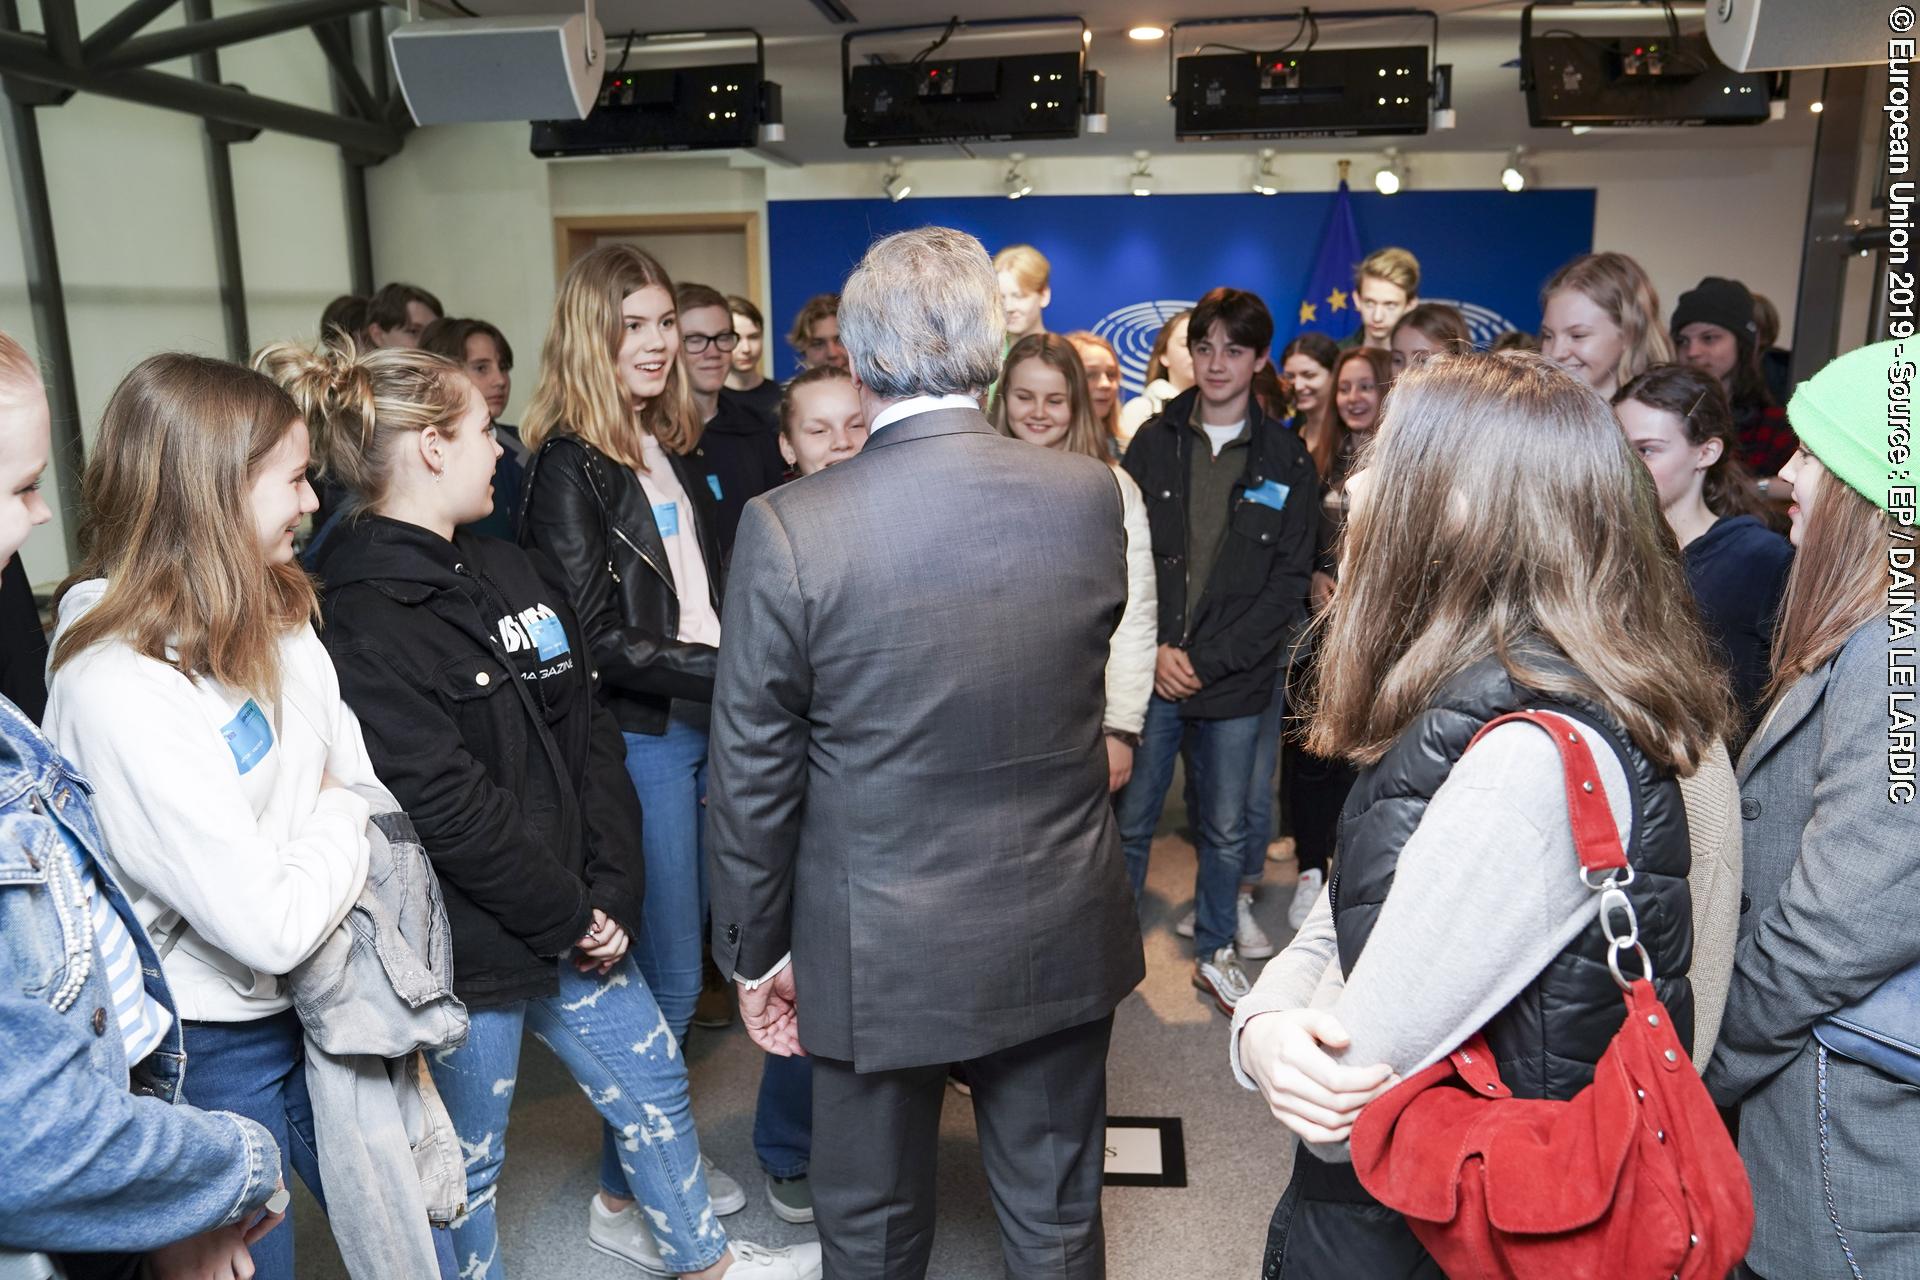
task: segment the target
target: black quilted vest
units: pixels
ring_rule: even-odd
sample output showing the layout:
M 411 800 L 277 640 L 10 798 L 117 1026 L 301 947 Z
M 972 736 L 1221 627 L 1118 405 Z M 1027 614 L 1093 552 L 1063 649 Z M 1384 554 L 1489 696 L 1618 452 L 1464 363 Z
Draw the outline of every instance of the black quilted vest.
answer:
M 1657 988 L 1684 1043 L 1692 1043 L 1693 1005 L 1687 973 L 1691 958 L 1690 841 L 1681 795 L 1674 777 L 1646 757 L 1602 707 L 1563 695 L 1546 696 L 1516 684 L 1497 660 L 1489 657 L 1449 681 L 1378 762 L 1360 772 L 1340 818 L 1336 871 L 1331 887 L 1341 970 L 1351 974 L 1391 886 L 1400 852 L 1422 818 L 1426 806 L 1484 723 L 1513 710 L 1544 709 L 1567 715 L 1608 740 L 1633 786 L 1633 827 L 1627 855 L 1637 877 L 1627 891 L 1638 915 L 1640 935 L 1652 958 Z M 1606 964 L 1607 944 L 1597 923 L 1584 930 L 1485 1030 L 1503 1079 L 1517 1097 L 1566 1100 L 1586 1086 L 1624 1016 L 1623 1000 Z M 1345 1164 L 1325 1165 L 1302 1148 L 1296 1160 L 1294 1179 L 1275 1214 L 1263 1276 L 1270 1280 L 1310 1280 L 1344 1276 L 1439 1277 L 1440 1273 L 1399 1216 L 1371 1199 Z M 1570 669 L 1564 657 L 1534 651 L 1527 665 Z M 1623 972 L 1637 977 L 1638 959 L 1623 961 Z M 1455 945 L 1473 947 L 1475 939 L 1463 937 Z
M 1608 739 L 1633 785 L 1633 828 L 1627 855 L 1637 877 L 1627 891 L 1638 915 L 1641 939 L 1652 957 L 1657 989 L 1684 1044 L 1691 1041 L 1693 1008 L 1687 973 L 1691 959 L 1690 840 L 1678 783 L 1644 755 L 1602 707 L 1562 695 L 1546 696 L 1516 685 L 1497 660 L 1489 657 L 1450 680 L 1374 766 L 1361 771 L 1341 815 L 1333 899 L 1341 967 L 1348 974 L 1361 954 L 1395 874 L 1399 854 L 1420 821 L 1426 806 L 1482 725 L 1504 713 L 1529 708 L 1557 710 Z M 1485 1030 L 1503 1078 L 1518 1098 L 1567 1099 L 1586 1086 L 1623 1017 L 1622 997 L 1606 965 L 1607 944 L 1597 924 L 1581 933 Z M 1528 664 L 1567 667 L 1564 657 L 1533 654 Z M 1630 975 L 1637 973 L 1636 961 L 1622 965 Z

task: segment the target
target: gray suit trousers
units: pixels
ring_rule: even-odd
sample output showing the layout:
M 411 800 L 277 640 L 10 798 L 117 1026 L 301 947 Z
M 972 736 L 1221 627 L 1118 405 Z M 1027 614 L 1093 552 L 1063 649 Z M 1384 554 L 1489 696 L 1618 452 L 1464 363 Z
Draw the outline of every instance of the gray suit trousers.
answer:
M 1112 1015 L 966 1062 L 982 1157 L 1001 1231 L 1006 1275 L 1014 1280 L 1102 1280 L 1106 1273 L 1101 1213 L 1107 1061 Z M 927 1273 L 933 1238 L 939 1121 L 948 1071 L 946 1064 L 857 1073 L 848 1061 L 814 1057 L 814 1140 L 810 1175 L 827 1280 L 921 1280 Z

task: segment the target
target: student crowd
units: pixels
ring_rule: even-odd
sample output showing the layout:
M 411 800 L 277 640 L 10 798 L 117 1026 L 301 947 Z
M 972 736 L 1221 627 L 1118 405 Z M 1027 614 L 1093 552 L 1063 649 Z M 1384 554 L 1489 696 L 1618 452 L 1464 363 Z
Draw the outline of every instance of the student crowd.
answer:
M 726 1232 L 747 1191 L 700 1153 L 683 1048 L 693 1027 L 729 1024 L 737 980 L 710 958 L 706 802 L 727 580 L 750 501 L 856 458 L 870 434 L 860 350 L 842 344 L 838 295 L 810 299 L 785 335 L 803 370 L 783 386 L 764 375 L 765 317 L 751 301 L 679 281 L 640 248 L 609 244 L 575 261 L 561 282 L 522 422 L 504 423 L 516 358 L 504 332 L 404 283 L 327 307 L 318 343 L 272 343 L 244 366 L 177 352 L 141 361 L 112 394 L 88 453 L 81 561 L 60 588 L 40 709 L 10 673 L 0 733 L 0 1276 L 293 1277 L 287 1179 L 298 1173 L 365 1274 L 506 1275 L 495 1213 L 523 1031 L 550 1047 L 605 1122 L 589 1241 L 653 1275 L 804 1277 L 837 1274 L 833 1241 L 765 1249 Z M 1001 436 L 1102 463 L 1119 491 L 1126 592 L 1106 649 L 1101 745 L 1117 840 L 1136 900 L 1179 760 L 1196 850 L 1192 984 L 1231 1019 L 1231 1069 L 1304 1144 L 1269 1231 L 1267 1276 L 1439 1275 L 1398 1215 L 1380 1210 L 1344 1162 L 1355 1116 L 1380 1093 L 1485 1030 L 1517 1095 L 1565 1099 L 1589 1082 L 1621 1008 L 1576 859 L 1558 756 L 1532 727 L 1478 728 L 1512 710 L 1544 708 L 1588 729 L 1654 973 L 1740 1143 L 1758 1208 L 1749 1276 L 1920 1275 L 1919 1082 L 1829 1049 L 1819 1028 L 1916 963 L 1916 809 L 1886 794 L 1901 618 L 1889 608 L 1888 344 L 1846 353 L 1797 389 L 1786 385 L 1773 307 L 1734 280 L 1708 276 L 1665 313 L 1644 270 L 1622 253 L 1585 254 L 1544 284 L 1542 328 L 1476 350 L 1458 309 L 1422 300 L 1414 255 L 1386 247 L 1357 264 L 1353 337 L 1302 333 L 1280 347 L 1262 299 L 1223 285 L 1162 327 L 1139 396 L 1123 399 L 1119 355 L 1098 333 L 1049 333 L 1050 265 L 1024 244 L 995 255 L 1005 342 L 980 407 Z M 32 356 L 0 334 L 0 555 L 44 521 L 49 412 Z M 775 1051 L 765 1058 L 753 1131 L 772 1209 L 787 1222 L 812 1222 L 813 1062 Z M 1253 917 L 1269 861 L 1297 864 L 1283 945 Z

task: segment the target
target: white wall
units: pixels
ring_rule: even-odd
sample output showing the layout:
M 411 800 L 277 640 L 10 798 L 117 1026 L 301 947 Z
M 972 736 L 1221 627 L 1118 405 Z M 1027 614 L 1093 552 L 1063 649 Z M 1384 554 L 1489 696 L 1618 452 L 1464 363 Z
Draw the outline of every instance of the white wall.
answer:
M 515 415 L 531 390 L 555 284 L 552 219 L 563 216 L 762 210 L 770 200 L 877 197 L 884 156 L 858 162 L 793 168 L 761 165 L 754 157 L 637 157 L 544 163 L 529 156 L 525 127 L 477 125 L 428 129 L 411 135 L 404 153 L 371 173 L 377 276 L 407 278 L 438 292 L 450 308 L 497 322 L 516 346 Z M 1698 149 L 1541 152 L 1529 158 L 1541 186 L 1597 188 L 1595 246 L 1630 252 L 1647 266 L 1666 306 L 1708 273 L 1737 277 L 1776 301 L 1790 340 L 1811 151 L 1806 146 L 1715 148 L 1703 129 Z M 1159 191 L 1170 193 L 1245 192 L 1254 166 L 1251 154 L 1158 155 L 1151 160 Z M 916 196 L 998 195 L 1005 162 L 908 151 L 905 158 Z M 1051 195 L 1125 192 L 1129 158 L 1051 158 L 1027 161 L 1039 190 Z M 1423 153 L 1414 156 L 1409 189 L 1493 187 L 1505 154 Z M 1279 158 L 1276 165 L 1283 190 L 1325 190 L 1336 181 L 1335 157 L 1320 153 Z M 1356 148 L 1353 184 L 1368 184 L 1378 153 Z M 766 246 L 763 279 L 779 269 L 780 247 Z M 777 333 L 785 318 L 769 317 Z
M 185 115 L 77 94 L 64 105 L 37 112 L 67 305 L 82 432 L 89 441 L 116 382 L 140 359 L 173 348 L 226 356 L 200 121 Z M 322 144 L 265 132 L 232 152 L 245 285 L 253 342 L 313 333 L 324 303 L 349 287 L 350 275 L 337 150 Z M 222 51 L 222 78 L 301 105 L 330 107 L 325 62 L 311 37 L 295 32 Z M 36 350 L 15 205 L 0 203 L 0 327 Z M 62 577 L 67 567 L 57 492 L 46 486 L 56 522 L 35 534 L 22 554 L 31 577 L 41 583 Z M 121 7 L 120 0 L 78 0 L 82 30 L 91 31 Z M 180 23 L 178 8 L 146 29 L 154 32 Z M 253 4 L 216 2 L 215 17 L 241 11 Z M 158 69 L 190 75 L 185 60 Z M 38 15 L 29 4 L 23 25 L 37 28 Z

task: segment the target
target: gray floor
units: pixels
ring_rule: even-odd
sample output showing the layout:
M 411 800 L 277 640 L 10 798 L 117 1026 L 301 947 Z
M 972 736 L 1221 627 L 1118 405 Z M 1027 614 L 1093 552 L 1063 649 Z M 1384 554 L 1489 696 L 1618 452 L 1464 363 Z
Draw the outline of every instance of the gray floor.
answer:
M 1226 1064 L 1226 1019 L 1191 988 L 1190 943 L 1173 935 L 1173 922 L 1192 900 L 1193 846 L 1170 829 L 1177 816 L 1173 805 L 1154 851 L 1145 916 L 1148 978 L 1118 1009 L 1109 1070 L 1110 1114 L 1180 1117 L 1184 1128 L 1190 1185 L 1183 1189 L 1109 1188 L 1104 1192 L 1110 1276 L 1117 1280 L 1192 1276 L 1204 1279 L 1257 1276 L 1268 1217 L 1284 1183 L 1291 1155 L 1285 1133 L 1255 1096 L 1238 1088 Z M 585 1240 L 586 1205 L 594 1188 L 600 1140 L 598 1118 L 550 1053 L 529 1042 L 515 1099 L 511 1145 L 499 1195 L 503 1265 L 489 1274 L 527 1280 L 638 1280 L 642 1272 L 591 1250 Z M 761 1054 L 737 1026 L 725 1032 L 696 1031 L 689 1053 L 695 1111 L 703 1149 L 749 1190 L 749 1208 L 725 1221 L 732 1236 L 770 1246 L 812 1239 L 811 1228 L 784 1225 L 768 1209 L 750 1141 Z M 995 1280 L 1003 1274 L 991 1207 L 980 1167 L 969 1102 L 950 1090 L 942 1122 L 939 1229 L 930 1274 L 936 1280 Z M 344 1280 L 324 1219 L 302 1192 L 298 1234 L 302 1278 Z M 1284 942 L 1293 864 L 1268 863 L 1268 885 L 1255 912 L 1276 942 Z

